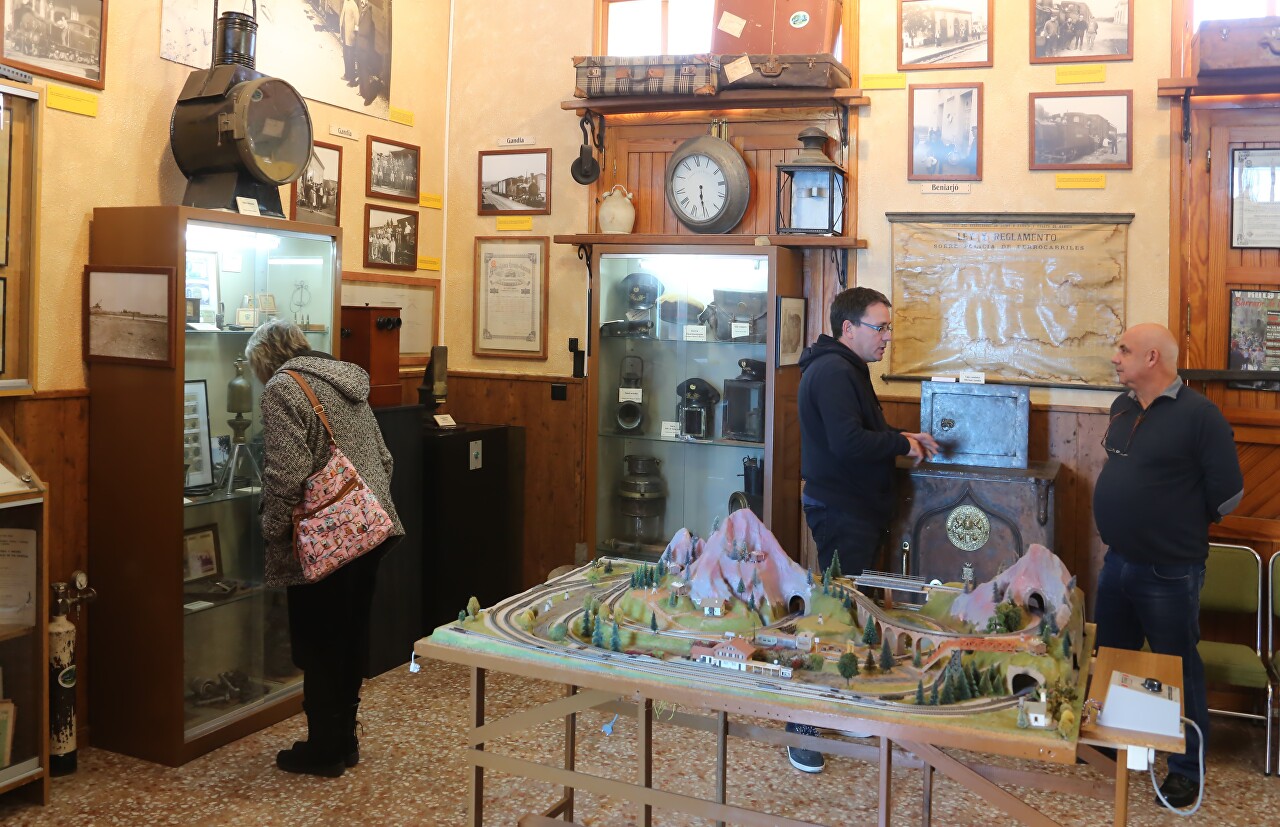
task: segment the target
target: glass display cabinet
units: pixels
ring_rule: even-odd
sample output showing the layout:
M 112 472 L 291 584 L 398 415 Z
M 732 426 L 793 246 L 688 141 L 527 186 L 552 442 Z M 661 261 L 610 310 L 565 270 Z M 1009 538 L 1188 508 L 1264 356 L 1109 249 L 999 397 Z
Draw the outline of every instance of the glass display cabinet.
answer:
M 780 247 L 690 245 L 650 247 L 595 244 L 592 254 L 593 292 L 589 419 L 596 434 L 588 466 L 588 530 L 596 554 L 655 560 L 681 526 L 704 538 L 710 534 L 714 521 L 743 506 L 756 512 L 790 554 L 799 557 L 799 453 L 794 401 L 799 379 L 798 367 L 777 365 L 776 329 L 778 298 L 802 296 L 799 253 Z
M 260 531 L 261 467 L 260 385 L 241 358 L 252 330 L 270 318 L 284 317 L 300 325 L 316 350 L 337 354 L 335 330 L 341 261 L 337 228 L 182 207 L 95 209 L 91 234 L 91 263 L 86 269 L 86 343 L 90 396 L 90 563 L 100 600 L 94 605 L 90 697 L 94 745 L 174 766 L 298 711 L 302 677 L 291 663 L 285 593 L 263 586 L 264 546 Z M 148 291 L 168 297 L 161 319 L 170 339 L 146 352 L 120 335 L 145 305 Z

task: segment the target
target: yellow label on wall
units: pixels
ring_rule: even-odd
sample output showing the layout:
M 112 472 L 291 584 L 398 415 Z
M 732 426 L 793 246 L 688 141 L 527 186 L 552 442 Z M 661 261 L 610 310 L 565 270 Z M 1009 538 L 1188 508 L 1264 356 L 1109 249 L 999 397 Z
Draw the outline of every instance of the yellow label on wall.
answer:
M 496 231 L 531 231 L 533 228 L 533 221 L 532 216 L 499 216 L 496 220 Z
M 443 209 L 443 198 L 442 194 L 424 193 L 420 193 L 420 206 L 426 208 L 439 209 Z
M 49 84 L 46 88 L 46 107 L 61 110 L 96 118 L 98 114 L 98 95 L 83 90 L 60 86 L 53 84 Z
M 1078 64 L 1076 65 L 1064 65 L 1056 67 L 1055 84 L 1101 83 L 1106 82 L 1106 66 L 1102 64 Z
M 865 74 L 861 76 L 861 90 L 885 89 L 906 89 L 906 73 L 882 73 L 880 74 Z
M 1106 189 L 1106 175 L 1101 173 L 1067 173 L 1055 175 L 1056 189 Z
M 433 271 L 441 271 L 441 260 L 437 257 L 419 256 L 417 265 L 418 269 Z
M 389 109 L 388 119 L 394 122 L 398 123 L 409 126 L 414 126 L 414 115 L 412 111 L 402 109 L 392 106 Z

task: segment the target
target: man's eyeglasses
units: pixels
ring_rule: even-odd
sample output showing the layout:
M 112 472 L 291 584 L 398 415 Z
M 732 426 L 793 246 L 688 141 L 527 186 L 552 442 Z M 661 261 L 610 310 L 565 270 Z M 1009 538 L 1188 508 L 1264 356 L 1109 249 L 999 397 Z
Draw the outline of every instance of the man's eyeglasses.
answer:
M 1136 418 L 1125 443 L 1123 449 L 1117 449 L 1108 444 L 1108 439 L 1109 433 L 1114 422 L 1120 417 L 1131 411 L 1122 411 L 1111 417 L 1106 430 L 1101 440 L 1101 444 L 1105 451 L 1109 454 L 1120 457 L 1128 457 L 1128 452 L 1137 428 L 1145 418 L 1146 410 L 1139 414 Z
M 892 332 L 893 326 L 891 323 L 878 324 L 872 324 L 859 320 L 858 324 L 866 327 L 878 333 L 887 332 Z

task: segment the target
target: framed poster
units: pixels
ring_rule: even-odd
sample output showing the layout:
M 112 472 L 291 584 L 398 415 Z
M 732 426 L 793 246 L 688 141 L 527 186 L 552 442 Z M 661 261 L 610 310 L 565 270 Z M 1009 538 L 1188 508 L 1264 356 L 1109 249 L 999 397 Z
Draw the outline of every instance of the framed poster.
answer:
M 977 181 L 982 179 L 982 103 L 983 83 L 968 84 L 909 85 L 908 180 L 922 180 Z
M 551 213 L 551 149 L 481 150 L 478 161 L 478 215 L 518 214 L 543 215 Z
M 1029 170 L 1084 170 L 1132 169 L 1132 91 L 1077 91 L 1065 92 L 1031 93 L 1029 97 Z
M 301 177 L 292 183 L 290 193 L 290 219 L 332 226 L 339 226 L 341 213 L 342 149 L 340 145 L 314 141 L 311 158 Z
M 184 584 L 219 576 L 222 570 L 222 565 L 217 524 L 211 524 L 184 531 L 183 578 Z
M 1034 64 L 1133 60 L 1133 0 L 1068 0 L 1064 2 L 1045 0 L 1028 0 L 1030 7 L 1030 62 Z
M 414 145 L 368 135 L 367 140 L 366 177 L 366 196 L 408 202 L 416 205 L 419 201 L 420 160 L 420 148 Z
M 1231 246 L 1237 248 L 1254 248 L 1273 249 L 1280 248 L 1280 149 L 1263 149 L 1252 148 L 1231 150 Z
M 421 366 L 427 364 L 432 346 L 439 344 L 440 316 L 439 292 L 440 279 L 407 275 L 352 272 L 343 272 L 341 287 L 341 304 L 349 305 L 393 306 L 401 308 L 400 349 L 399 366 Z
M 4 8 L 4 33 L 0 45 L 0 56 L 4 63 L 37 75 L 87 86 L 100 90 L 105 88 L 107 0 L 64 0 L 58 3 L 23 0 L 2 0 Z
M 174 269 L 166 267 L 89 266 L 84 267 L 83 314 L 83 344 L 85 361 L 135 363 L 169 367 L 174 366 L 176 343 L 175 326 Z
M 777 363 L 778 367 L 798 364 L 806 342 L 804 325 L 806 309 L 806 300 L 802 298 L 784 297 L 780 296 L 778 300 Z
M 473 354 L 485 356 L 546 360 L 547 356 L 546 335 L 549 237 L 504 237 L 477 237 L 475 244 L 475 297 L 473 313 Z
M 396 208 L 366 204 L 365 225 L 364 266 L 413 271 L 417 266 L 418 212 Z
M 1227 370 L 1259 371 L 1261 376 L 1268 372 L 1280 372 L 1280 291 L 1246 290 L 1230 290 L 1229 337 L 1227 360 Z M 1255 381 L 1249 380 L 1228 382 L 1228 387 L 1255 390 L 1280 391 L 1280 378 L 1266 380 L 1261 379 Z
M 993 63 L 994 0 L 898 0 L 898 71 L 990 67 Z
M 184 488 L 196 488 L 213 485 L 213 467 L 210 445 L 210 425 L 207 386 L 205 380 L 190 380 L 184 382 L 182 421 L 183 427 L 183 459 L 185 470 Z

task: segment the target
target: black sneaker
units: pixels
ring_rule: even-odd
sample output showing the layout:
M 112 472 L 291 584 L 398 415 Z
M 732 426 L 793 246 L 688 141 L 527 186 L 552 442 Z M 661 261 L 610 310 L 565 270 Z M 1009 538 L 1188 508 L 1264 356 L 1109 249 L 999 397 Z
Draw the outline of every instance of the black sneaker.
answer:
M 1195 803 L 1200 793 L 1199 785 L 1197 781 L 1181 774 L 1170 772 L 1159 789 L 1169 807 L 1181 809 L 1188 807 Z M 1160 798 L 1156 796 L 1156 803 L 1161 804 Z
M 787 750 L 787 755 L 791 765 L 802 772 L 811 773 L 817 773 L 823 771 L 825 764 L 824 756 L 818 751 L 789 746 Z M 788 723 L 785 730 L 790 733 L 815 736 L 819 734 L 815 727 L 801 724 Z

